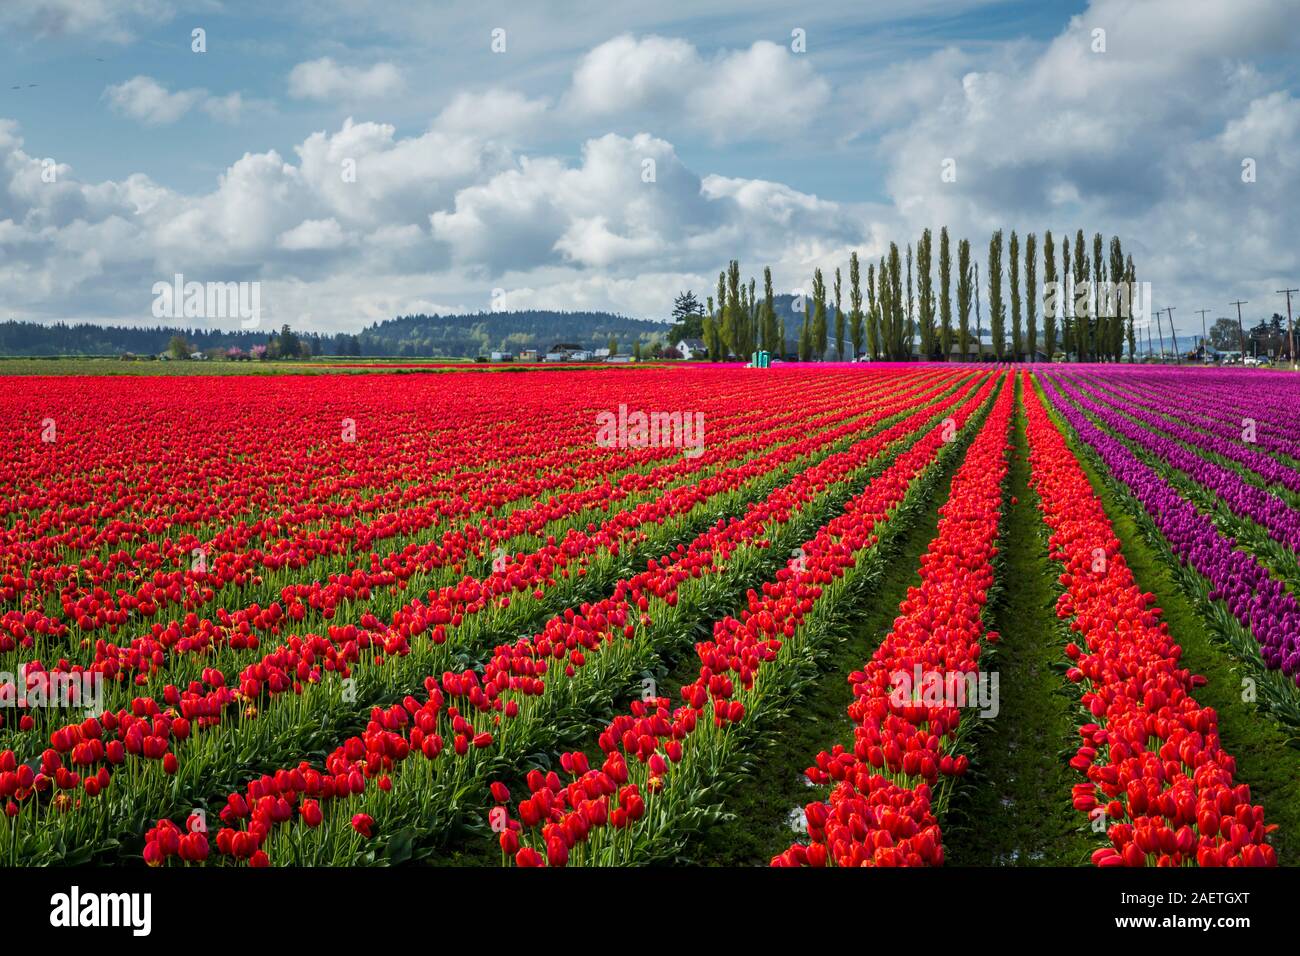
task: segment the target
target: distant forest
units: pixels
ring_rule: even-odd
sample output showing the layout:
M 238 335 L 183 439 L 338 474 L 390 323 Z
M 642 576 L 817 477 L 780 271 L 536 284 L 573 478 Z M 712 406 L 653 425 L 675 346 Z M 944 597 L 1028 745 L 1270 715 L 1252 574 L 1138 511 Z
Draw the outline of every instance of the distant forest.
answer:
M 518 351 L 529 348 L 547 349 L 555 343 L 569 343 L 591 348 L 606 347 L 613 336 L 629 352 L 637 341 L 650 345 L 655 339 L 667 345 L 672 327 L 668 322 L 634 319 L 605 312 L 568 312 L 531 310 L 514 312 L 403 316 L 376 323 L 355 334 L 344 332 L 333 334 L 294 330 L 303 355 L 354 355 L 428 357 L 473 357 L 493 350 Z M 0 322 L 0 354 L 12 356 L 158 354 L 168 351 L 174 338 L 181 337 L 196 351 L 239 349 L 249 354 L 283 336 L 281 329 L 236 330 L 172 327 L 127 327 L 62 323 L 46 324 L 12 321 Z

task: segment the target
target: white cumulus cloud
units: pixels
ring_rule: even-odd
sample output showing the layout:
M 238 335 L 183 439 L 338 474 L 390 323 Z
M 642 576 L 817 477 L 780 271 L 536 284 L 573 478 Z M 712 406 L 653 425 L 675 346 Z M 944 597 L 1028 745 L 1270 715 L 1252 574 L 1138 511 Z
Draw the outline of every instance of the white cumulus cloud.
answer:
M 817 117 L 830 98 L 830 84 L 816 74 L 806 56 L 768 41 L 759 41 L 744 50 L 724 50 L 709 58 L 683 39 L 623 34 L 601 44 L 585 55 L 573 74 L 565 105 L 578 116 L 605 117 L 647 111 L 671 120 L 679 118 L 691 127 L 706 132 L 716 141 L 779 137 L 804 128 Z
M 289 76 L 289 93 L 293 98 L 306 99 L 351 101 L 395 96 L 402 91 L 404 84 L 400 70 L 392 63 L 380 62 L 366 68 L 343 65 L 328 57 L 296 64 Z
M 138 75 L 129 80 L 106 88 L 103 97 L 115 112 L 148 126 L 168 125 L 176 122 L 196 107 L 200 107 L 214 118 L 227 123 L 238 123 L 245 105 L 240 93 L 236 92 L 223 96 L 213 96 L 201 88 L 171 91 L 152 77 Z

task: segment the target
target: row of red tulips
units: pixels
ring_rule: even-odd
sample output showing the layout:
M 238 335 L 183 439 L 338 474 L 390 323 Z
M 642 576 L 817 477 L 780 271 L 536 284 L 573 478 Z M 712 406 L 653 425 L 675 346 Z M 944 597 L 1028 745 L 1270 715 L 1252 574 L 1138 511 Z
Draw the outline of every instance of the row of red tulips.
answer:
M 944 859 L 939 819 L 948 780 L 964 775 L 970 759 L 959 748 L 966 717 L 957 699 L 922 692 L 924 685 L 968 686 L 968 678 L 979 679 L 983 644 L 997 642 L 998 634 L 986 630 L 984 613 L 994 580 L 1015 391 L 1008 385 L 952 481 L 949 499 L 943 506 L 937 532 L 920 564 L 920 585 L 909 589 L 892 630 L 863 668 L 848 677 L 856 696 L 848 711 L 854 726 L 854 745 L 820 753 L 806 774 L 813 784 L 832 787 L 828 801 L 811 803 L 805 808 L 809 842 L 797 843 L 771 861 L 773 866 L 938 866 Z
M 1025 388 L 1032 483 L 1050 536 L 1050 556 L 1062 566 L 1056 616 L 1077 636 L 1064 649 L 1072 664 L 1066 676 L 1083 688 L 1081 703 L 1092 719 L 1080 727 L 1081 745 L 1069 763 L 1088 779 L 1074 787 L 1073 805 L 1094 823 L 1104 822 L 1109 844 L 1092 854 L 1097 866 L 1276 866 L 1276 853 L 1268 843 L 1263 808 L 1252 804 L 1248 785 L 1235 783 L 1235 760 L 1221 748 L 1216 711 L 1198 704 L 1192 693 L 1205 679 L 1179 666 L 1181 650 L 1151 595 L 1138 588 L 1110 521 L 1081 466 L 1035 392 Z
M 500 840 L 503 852 L 519 866 L 604 865 L 644 862 L 670 854 L 693 825 L 715 814 L 719 779 L 735 762 L 759 723 L 783 697 L 789 679 L 824 634 L 826 623 L 865 576 L 869 556 L 891 515 L 934 469 L 939 451 L 959 436 L 938 428 L 925 435 L 800 548 L 800 554 L 757 592 L 751 592 L 741 617 L 727 617 L 715 623 L 713 640 L 696 646 L 701 663 L 698 679 L 680 688 L 682 704 L 675 708 L 667 697 L 633 703 L 630 712 L 613 720 L 596 741 L 605 756 L 599 767 L 591 766 L 583 752 L 564 753 L 560 763 L 572 781 L 563 785 L 557 775 L 529 775 L 530 794 L 518 804 L 516 818 L 507 818 Z M 953 429 L 961 429 L 997 388 L 997 379 L 988 379 L 976 399 L 954 416 Z M 1005 424 L 1006 389 L 991 416 Z M 504 804 L 509 794 L 497 785 L 493 797 Z

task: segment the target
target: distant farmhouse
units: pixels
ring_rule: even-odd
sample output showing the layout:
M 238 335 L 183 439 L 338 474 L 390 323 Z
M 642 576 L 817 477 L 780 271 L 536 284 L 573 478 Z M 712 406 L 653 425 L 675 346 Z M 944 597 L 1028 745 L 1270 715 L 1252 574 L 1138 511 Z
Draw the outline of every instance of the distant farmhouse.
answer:
M 556 343 L 544 354 L 543 361 L 548 362 L 562 362 L 575 360 L 575 354 L 585 351 L 581 345 L 570 343 Z
M 587 362 L 593 360 L 593 352 L 580 345 L 572 343 L 557 343 L 551 347 L 544 356 L 543 361 L 548 362 L 566 362 L 570 361 Z

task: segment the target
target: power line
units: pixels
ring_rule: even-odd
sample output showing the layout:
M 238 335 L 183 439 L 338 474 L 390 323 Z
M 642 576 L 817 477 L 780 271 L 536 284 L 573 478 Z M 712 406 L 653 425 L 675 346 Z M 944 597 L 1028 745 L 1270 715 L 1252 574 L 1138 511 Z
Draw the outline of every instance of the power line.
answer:
M 1297 363 L 1295 351 L 1295 346 L 1291 304 L 1291 293 L 1300 293 L 1300 289 L 1285 289 L 1283 290 L 1277 290 L 1277 294 L 1285 294 L 1287 299 L 1288 317 L 1288 329 L 1289 351 L 1293 370 L 1297 369 Z
M 1206 325 L 1205 314 L 1212 310 L 1204 309 L 1196 310 L 1202 317 L 1203 331 L 1201 346 L 1203 362 L 1208 362 L 1208 350 L 1206 344 L 1208 340 L 1206 329 Z
M 1237 306 L 1238 315 L 1239 337 L 1240 350 L 1243 363 L 1245 358 L 1246 353 L 1244 332 L 1241 315 L 1241 306 L 1248 303 L 1246 300 L 1238 300 L 1228 304 Z

